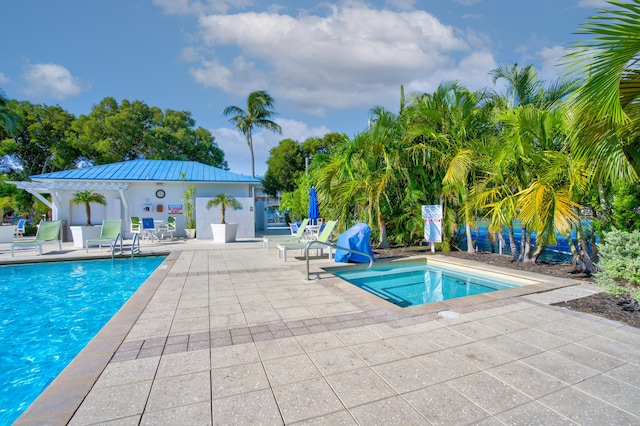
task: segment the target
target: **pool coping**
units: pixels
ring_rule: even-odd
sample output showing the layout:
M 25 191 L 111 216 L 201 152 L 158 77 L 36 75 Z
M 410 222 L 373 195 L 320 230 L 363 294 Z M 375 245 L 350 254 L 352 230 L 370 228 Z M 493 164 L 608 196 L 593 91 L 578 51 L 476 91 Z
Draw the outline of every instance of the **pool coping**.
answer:
M 125 339 L 128 332 L 133 326 L 165 278 L 181 252 L 176 251 L 168 254 L 164 260 L 131 297 L 89 342 L 80 352 L 28 407 L 13 424 L 19 425 L 44 424 L 67 424 Z M 93 257 L 85 260 L 94 260 L 97 258 Z

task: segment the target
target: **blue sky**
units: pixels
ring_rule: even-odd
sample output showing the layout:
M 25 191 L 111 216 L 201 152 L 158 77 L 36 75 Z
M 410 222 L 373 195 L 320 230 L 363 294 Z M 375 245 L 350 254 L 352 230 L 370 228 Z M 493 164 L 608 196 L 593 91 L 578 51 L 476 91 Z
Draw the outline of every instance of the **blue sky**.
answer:
M 98 1 L 76 0 L 22 0 L 7 2 L 2 7 L 3 48 L 0 57 L 0 86 L 9 98 L 50 105 L 57 104 L 77 116 L 88 112 L 105 97 L 144 101 L 148 106 L 191 111 L 197 125 L 212 131 L 233 172 L 251 174 L 250 157 L 246 141 L 219 112 L 228 105 L 244 106 L 247 95 L 254 90 L 267 90 L 276 100 L 277 120 L 283 129 L 283 136 L 261 131 L 255 133 L 256 174 L 264 174 L 269 150 L 285 137 L 300 141 L 329 132 L 342 132 L 352 136 L 366 127 L 370 108 L 378 105 L 397 111 L 401 84 L 407 92 L 431 92 L 443 81 L 457 79 L 473 90 L 492 86 L 488 73 L 499 65 L 533 64 L 544 79 L 553 80 L 564 72 L 556 63 L 576 37 L 575 30 L 599 9 L 608 7 L 604 0 L 383 0 L 368 1 L 244 0 L 120 0 Z

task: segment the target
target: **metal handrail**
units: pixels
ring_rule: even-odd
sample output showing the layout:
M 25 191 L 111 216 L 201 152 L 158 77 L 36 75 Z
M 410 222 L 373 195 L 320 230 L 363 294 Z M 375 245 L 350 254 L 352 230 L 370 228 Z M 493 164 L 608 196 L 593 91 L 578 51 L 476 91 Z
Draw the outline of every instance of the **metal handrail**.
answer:
M 308 243 L 305 248 L 305 253 L 307 276 L 306 281 L 310 280 L 309 254 L 309 250 L 312 245 L 321 245 L 334 248 L 339 249 L 366 256 L 369 260 L 369 264 L 366 269 L 369 269 L 373 264 L 374 259 L 370 254 L 357 250 L 350 248 L 342 247 L 335 244 L 315 240 Z M 314 272 L 313 274 L 319 275 L 322 272 Z

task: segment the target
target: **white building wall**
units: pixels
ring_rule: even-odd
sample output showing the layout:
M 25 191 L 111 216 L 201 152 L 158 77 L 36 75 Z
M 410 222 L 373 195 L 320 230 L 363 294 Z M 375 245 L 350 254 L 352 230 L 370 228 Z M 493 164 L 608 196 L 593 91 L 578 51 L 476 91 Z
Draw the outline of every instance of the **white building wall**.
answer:
M 254 202 L 252 197 L 241 197 L 234 195 L 236 199 L 243 207 L 237 210 L 227 209 L 225 213 L 225 223 L 238 223 L 237 238 L 255 238 L 255 215 Z M 220 206 L 207 209 L 206 207 L 211 197 L 198 197 L 196 200 L 196 237 L 198 240 L 207 239 L 213 239 L 212 231 L 209 224 L 221 222 L 221 210 Z
M 107 206 L 91 203 L 91 223 L 98 226 L 105 219 L 123 219 L 123 226 L 125 233 L 125 238 L 132 238 L 129 231 L 130 223 L 129 217 L 150 217 L 157 220 L 167 220 L 169 215 L 176 216 L 177 236 L 185 236 L 184 230 L 186 222 L 184 216 L 184 207 L 182 197 L 186 189 L 192 184 L 196 190 L 196 199 L 204 199 L 204 205 L 201 209 L 196 203 L 196 222 L 200 230 L 199 219 L 200 215 L 204 215 L 202 220 L 206 221 L 213 212 L 206 212 L 206 202 L 217 194 L 223 192 L 229 193 L 238 199 L 242 199 L 245 212 L 251 212 L 251 233 L 243 231 L 248 224 L 239 227 L 238 235 L 254 236 L 253 200 L 250 196 L 250 185 L 245 183 L 156 182 L 142 181 L 140 182 L 128 182 L 129 188 L 123 191 L 124 200 L 119 190 L 97 191 L 106 197 Z M 59 208 L 53 208 L 53 219 L 67 221 L 67 225 L 82 225 L 86 223 L 85 209 L 84 205 L 77 206 L 70 202 L 76 190 L 58 190 L 55 195 L 57 199 Z M 179 213 L 169 214 L 169 206 L 177 207 Z M 155 193 L 159 190 L 163 190 L 165 194 L 164 198 L 158 198 Z M 206 222 L 209 238 L 212 238 L 210 227 Z M 208 234 L 204 229 L 202 235 Z

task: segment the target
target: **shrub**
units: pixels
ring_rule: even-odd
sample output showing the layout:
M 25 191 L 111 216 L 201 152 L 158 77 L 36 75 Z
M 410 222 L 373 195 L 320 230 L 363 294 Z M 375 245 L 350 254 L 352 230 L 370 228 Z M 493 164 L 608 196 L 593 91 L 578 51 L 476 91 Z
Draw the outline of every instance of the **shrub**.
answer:
M 640 231 L 627 232 L 614 230 L 604 234 L 604 242 L 599 245 L 599 252 L 600 260 L 598 264 L 601 271 L 594 275 L 594 279 L 598 284 L 606 287 L 608 292 L 615 294 L 622 292 L 626 292 L 630 293 L 638 298 L 640 287 Z

